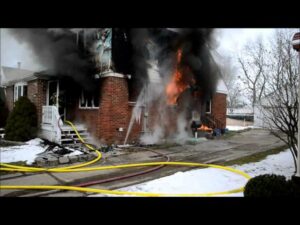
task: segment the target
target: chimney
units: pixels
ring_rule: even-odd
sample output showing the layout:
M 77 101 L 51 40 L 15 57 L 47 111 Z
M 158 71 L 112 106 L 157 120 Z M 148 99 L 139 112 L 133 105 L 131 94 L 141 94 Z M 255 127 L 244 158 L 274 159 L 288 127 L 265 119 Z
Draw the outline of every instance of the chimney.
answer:
M 18 69 L 21 69 L 21 62 L 16 63 L 18 64 Z

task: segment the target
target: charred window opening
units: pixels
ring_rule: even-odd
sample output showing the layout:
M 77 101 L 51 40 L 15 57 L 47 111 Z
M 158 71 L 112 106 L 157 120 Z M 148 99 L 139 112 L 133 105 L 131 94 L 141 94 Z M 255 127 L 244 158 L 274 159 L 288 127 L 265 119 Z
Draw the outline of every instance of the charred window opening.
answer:
M 137 99 L 143 86 L 144 82 L 136 76 L 135 69 L 133 66 L 133 52 L 134 52 L 132 44 L 132 37 L 130 29 L 122 28 L 114 28 L 112 32 L 112 53 L 113 69 L 115 72 L 127 75 L 131 75 L 131 79 L 128 80 L 129 102 L 136 102 Z
M 94 90 L 88 90 L 82 89 L 81 92 L 79 103 L 79 108 L 82 109 L 88 109 L 99 108 L 99 98 L 100 92 L 99 88 L 95 88 Z
M 132 61 L 133 49 L 131 42 L 131 40 L 130 29 L 118 28 L 114 28 L 112 31 L 112 50 L 111 48 L 112 54 L 113 68 L 115 72 L 125 74 L 132 74 L 133 70 L 133 65 Z
M 211 100 L 207 100 L 206 103 L 205 108 L 206 112 L 205 110 L 206 113 L 211 113 Z

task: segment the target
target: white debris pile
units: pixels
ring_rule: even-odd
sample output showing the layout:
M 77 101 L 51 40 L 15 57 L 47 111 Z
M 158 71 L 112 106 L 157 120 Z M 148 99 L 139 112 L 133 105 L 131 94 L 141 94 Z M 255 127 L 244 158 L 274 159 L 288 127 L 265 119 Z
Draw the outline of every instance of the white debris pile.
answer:
M 3 163 L 25 162 L 27 165 L 31 165 L 35 160 L 38 157 L 42 156 L 46 156 L 49 154 L 53 154 L 57 150 L 59 151 L 61 148 L 57 146 L 53 149 L 50 151 L 45 152 L 48 146 L 44 146 L 43 141 L 43 140 L 39 138 L 35 138 L 27 142 L 23 145 L 0 147 L 0 162 Z M 84 154 L 81 151 L 66 147 L 66 149 L 70 151 L 69 153 L 62 155 L 65 156 L 72 156 Z

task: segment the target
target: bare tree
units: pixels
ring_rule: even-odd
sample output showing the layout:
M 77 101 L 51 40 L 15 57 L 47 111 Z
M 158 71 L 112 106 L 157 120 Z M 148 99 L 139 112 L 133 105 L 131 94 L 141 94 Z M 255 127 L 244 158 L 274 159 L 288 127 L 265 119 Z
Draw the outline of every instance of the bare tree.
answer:
M 291 150 L 294 159 L 295 167 L 296 168 L 297 147 L 298 119 L 298 86 L 299 72 L 296 52 L 292 48 L 291 43 L 291 39 L 293 32 L 292 30 L 278 30 L 275 35 L 275 40 L 270 41 L 272 48 L 268 52 L 268 56 L 265 61 L 268 75 L 268 80 L 264 88 L 265 94 L 260 103 L 259 108 L 267 125 L 271 130 L 272 133 L 286 143 Z
M 255 103 L 261 99 L 265 90 L 265 87 L 267 79 L 265 71 L 266 51 L 264 47 L 263 43 L 261 39 L 256 42 L 251 42 L 245 46 L 242 56 L 238 57 L 238 61 L 240 65 L 243 72 L 241 79 L 246 86 L 246 91 L 247 91 L 253 107 L 254 108 Z
M 230 56 L 225 57 L 223 56 L 221 61 L 219 64 L 221 73 L 223 77 L 223 79 L 228 89 L 228 100 L 227 104 L 228 108 L 233 108 L 238 107 L 241 103 L 241 90 L 239 82 L 238 84 L 237 73 L 236 71 L 237 69 L 234 65 Z

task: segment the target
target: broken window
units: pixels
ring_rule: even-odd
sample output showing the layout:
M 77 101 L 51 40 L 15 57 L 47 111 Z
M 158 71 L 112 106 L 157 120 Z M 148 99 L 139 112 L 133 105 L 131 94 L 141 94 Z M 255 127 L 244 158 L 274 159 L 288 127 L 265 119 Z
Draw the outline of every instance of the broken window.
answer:
M 206 113 L 211 113 L 211 100 L 207 101 L 206 102 L 206 109 L 205 107 Z
M 27 97 L 27 83 L 23 82 L 18 82 L 20 83 L 16 83 L 14 86 L 14 102 L 16 102 L 20 97 L 25 96 Z
M 91 91 L 82 90 L 80 98 L 79 108 L 84 109 L 94 108 L 98 108 L 99 106 L 99 90 Z

